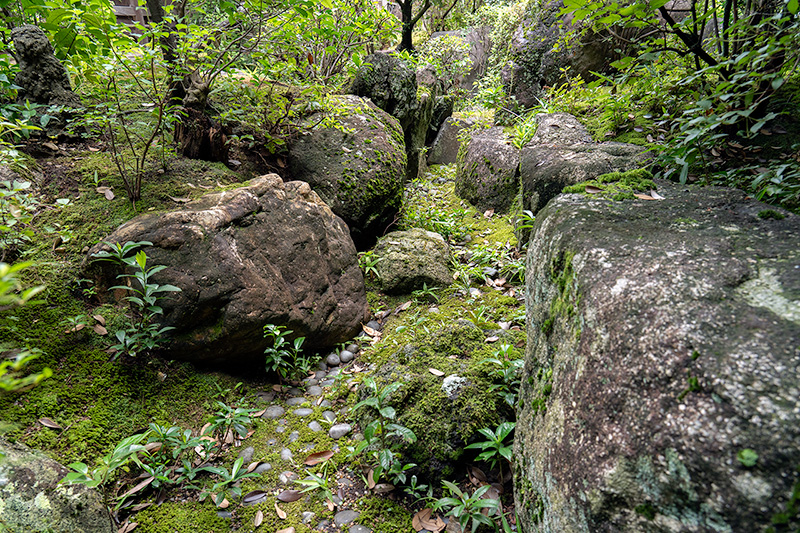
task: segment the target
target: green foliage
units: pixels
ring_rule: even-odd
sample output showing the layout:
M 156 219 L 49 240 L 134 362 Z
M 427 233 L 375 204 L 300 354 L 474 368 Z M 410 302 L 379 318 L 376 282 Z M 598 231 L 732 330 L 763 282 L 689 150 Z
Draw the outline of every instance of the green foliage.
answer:
M 237 498 L 241 496 L 241 483 L 244 479 L 258 477 L 257 473 L 248 473 L 246 468 L 243 467 L 244 458 L 238 457 L 234 463 L 229 473 L 225 467 L 217 467 L 207 466 L 205 470 L 218 476 L 222 479 L 215 483 L 210 490 L 204 491 L 201 495 L 200 500 L 203 501 L 207 496 L 212 495 L 215 505 L 219 506 L 228 495 Z
M 477 442 L 469 445 L 464 449 L 479 449 L 483 451 L 477 456 L 476 460 L 489 462 L 492 467 L 499 466 L 501 479 L 503 478 L 502 473 L 502 459 L 506 459 L 510 464 L 512 461 L 512 445 L 504 443 L 506 439 L 515 428 L 515 422 L 502 422 L 494 431 L 488 428 L 483 428 L 478 431 L 488 440 Z
M 377 257 L 375 256 L 373 250 L 358 253 L 359 265 L 364 275 L 365 279 L 371 279 L 376 280 L 380 278 L 376 265 L 384 258 Z
M 315 491 L 319 493 L 320 499 L 333 503 L 333 493 L 328 480 L 328 476 L 325 470 L 328 467 L 323 467 L 323 472 L 321 476 L 311 472 L 309 472 L 307 478 L 300 480 L 295 480 L 295 483 L 302 485 L 304 487 L 301 491 L 302 493 Z
M 434 204 L 435 192 L 426 187 L 423 183 L 416 181 L 406 189 L 399 225 L 399 229 L 419 228 L 438 233 L 450 242 L 462 241 L 468 233 L 469 227 L 467 220 L 467 211 L 462 208 L 444 208 Z
M 502 344 L 498 349 L 494 351 L 493 357 L 482 360 L 496 366 L 493 373 L 496 377 L 500 378 L 501 383 L 492 385 L 491 390 L 496 391 L 510 407 L 515 408 L 516 406 L 521 378 L 521 374 L 524 363 L 524 359 L 518 358 L 512 360 L 512 346 L 508 344 Z
M 113 286 L 111 290 L 119 289 L 130 294 L 123 299 L 129 302 L 134 313 L 138 318 L 131 318 L 126 329 L 117 330 L 114 334 L 119 343 L 114 346 L 116 358 L 120 353 L 133 357 L 142 352 L 147 353 L 160 347 L 164 334 L 175 328 L 170 326 L 162 327 L 154 321 L 156 317 L 163 314 L 163 308 L 159 305 L 165 293 L 182 291 L 178 287 L 169 284 L 161 285 L 151 280 L 151 276 L 167 268 L 162 265 L 148 267 L 146 253 L 140 249 L 133 257 L 127 254 L 142 246 L 149 246 L 153 244 L 147 241 L 135 242 L 129 241 L 123 244 L 106 242 L 112 251 L 103 250 L 94 254 L 95 261 L 109 261 L 118 265 L 135 269 L 133 274 L 122 273 L 117 276 L 118 280 L 125 281 L 125 284 Z
M 754 450 L 747 448 L 740 450 L 737 454 L 737 458 L 742 465 L 749 468 L 755 466 L 757 462 L 759 457 L 757 453 Z
M 462 531 L 467 531 L 467 525 L 471 523 L 471 532 L 474 533 L 481 524 L 495 527 L 495 522 L 487 515 L 483 514 L 484 510 L 500 514 L 499 501 L 491 498 L 481 498 L 491 488 L 491 484 L 480 487 L 471 495 L 464 492 L 450 481 L 443 481 L 444 486 L 449 492 L 451 496 L 440 498 L 435 505 L 435 509 L 447 510 L 446 515 L 457 519 Z
M 528 115 L 513 126 L 511 143 L 516 149 L 522 149 L 526 144 L 532 140 L 538 127 L 538 123 L 536 120 L 536 114 L 528 114 Z
M 451 35 L 444 35 L 428 41 L 421 47 L 418 59 L 420 66 L 429 65 L 436 70 L 437 78 L 443 82 L 443 89 L 445 93 L 449 93 L 455 98 L 460 98 L 466 95 L 466 90 L 460 87 L 461 81 L 469 72 L 472 66 L 470 55 L 470 45 L 463 37 Z
M 204 435 L 215 436 L 221 441 L 229 441 L 234 438 L 234 434 L 242 438 L 246 437 L 248 430 L 248 426 L 252 424 L 252 420 L 251 415 L 257 410 L 238 407 L 231 407 L 221 401 L 215 401 L 216 404 L 219 409 L 210 419 Z
M 272 345 L 265 348 L 265 359 L 267 371 L 277 372 L 282 380 L 299 379 L 307 374 L 311 365 L 311 357 L 302 353 L 302 346 L 306 337 L 297 337 L 291 343 L 287 337 L 294 332 L 283 327 L 270 324 L 266 324 L 263 329 L 265 339 L 272 341 Z
M 31 183 L 27 181 L 5 180 L 0 182 L 0 261 L 5 260 L 7 256 L 13 256 L 19 253 L 23 245 L 29 243 L 34 235 L 31 225 L 38 202 L 30 191 Z

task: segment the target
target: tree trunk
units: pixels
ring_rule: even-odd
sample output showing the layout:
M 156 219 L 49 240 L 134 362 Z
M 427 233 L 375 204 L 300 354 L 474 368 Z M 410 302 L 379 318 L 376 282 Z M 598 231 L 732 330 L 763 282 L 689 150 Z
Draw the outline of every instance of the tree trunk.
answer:
M 184 116 L 175 128 L 175 140 L 180 146 L 180 153 L 187 158 L 211 161 L 219 161 L 227 163 L 229 158 L 227 137 L 222 126 L 209 118 L 205 113 L 189 106 L 183 109 Z
M 402 29 L 401 32 L 401 41 L 397 51 L 405 51 L 403 50 L 413 51 L 412 33 L 413 31 L 412 0 L 407 0 L 403 3 L 398 3 L 401 8 Z

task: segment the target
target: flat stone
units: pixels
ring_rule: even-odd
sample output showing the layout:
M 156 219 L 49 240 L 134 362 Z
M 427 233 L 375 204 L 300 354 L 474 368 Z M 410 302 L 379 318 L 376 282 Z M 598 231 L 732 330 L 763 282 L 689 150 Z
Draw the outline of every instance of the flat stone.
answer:
M 352 431 L 352 425 L 345 423 L 337 424 L 331 427 L 329 431 L 329 435 L 332 439 L 336 440 L 343 437 L 348 434 Z
M 294 406 L 301 405 L 307 402 L 306 398 L 302 397 L 295 397 L 293 398 L 289 398 L 285 403 L 289 406 Z
M 302 512 L 301 517 L 302 523 L 307 524 L 311 523 L 315 515 L 315 513 L 307 511 L 303 511 L 305 512 Z
M 308 395 L 313 397 L 317 397 L 323 394 L 323 390 L 320 386 L 314 385 L 309 387 L 308 386 L 307 393 Z
M 269 471 L 272 469 L 272 465 L 269 463 L 262 463 L 255 467 L 257 468 L 253 471 L 258 474 L 264 473 Z
M 281 426 L 277 426 L 275 430 L 276 432 L 281 434 L 285 432 L 286 431 L 286 427 L 282 425 Z
M 318 380 L 324 379 L 327 375 L 327 368 L 324 370 L 319 370 L 315 372 L 315 378 Z
M 360 516 L 359 512 L 352 510 L 344 510 L 335 514 L 334 519 L 334 523 L 339 527 L 349 524 L 356 520 Z
M 285 409 L 278 405 L 272 405 L 265 410 L 261 417 L 263 419 L 274 419 L 279 418 L 285 414 Z
M 290 433 L 289 438 L 288 436 L 289 443 L 293 443 L 299 439 L 300 438 L 300 434 L 296 431 L 294 431 Z
M 312 421 L 312 422 L 308 424 L 309 429 L 314 432 L 318 432 L 322 430 L 322 428 L 320 424 L 316 421 Z
M 313 410 L 309 408 L 298 408 L 293 411 L 293 415 L 300 417 L 305 417 L 313 413 Z
M 299 397 L 304 395 L 304 392 L 300 389 L 296 387 L 293 387 L 289 389 L 288 394 L 293 397 Z
M 348 529 L 349 533 L 372 533 L 371 529 L 365 526 L 356 524 L 352 526 Z
M 333 353 L 331 354 L 330 354 L 326 357 L 326 361 L 327 365 L 332 366 L 338 366 L 341 362 L 339 357 L 337 354 Z
M 336 380 L 330 379 L 323 381 L 320 384 L 320 386 L 325 387 L 329 387 L 334 385 Z
M 285 485 L 289 484 L 300 478 L 299 477 L 298 474 L 290 471 L 283 471 L 279 476 L 279 480 L 281 484 Z
M 340 360 L 342 363 L 346 363 L 352 361 L 354 357 L 354 353 L 352 352 L 347 350 L 343 350 L 339 355 Z
M 254 447 L 248 446 L 239 453 L 238 457 L 243 459 L 243 464 L 249 464 L 252 460 L 255 452 Z
M 232 519 L 232 515 L 233 516 L 232 512 L 226 511 L 219 511 L 216 513 L 218 517 L 225 519 Z
M 318 379 L 311 377 L 310 377 L 303 380 L 303 383 L 307 388 L 318 384 Z
M 329 372 L 327 377 L 329 378 L 333 378 L 338 375 L 339 375 L 340 371 L 340 369 L 338 368 L 334 368 Z
M 358 345 L 353 343 L 347 346 L 346 350 L 351 352 L 351 353 L 355 354 L 359 351 L 359 347 Z
M 331 406 L 331 402 L 329 400 L 325 399 L 321 402 L 320 402 L 319 406 L 323 408 L 327 408 Z
M 332 424 L 334 423 L 336 419 L 336 415 L 333 411 L 327 410 L 322 413 L 323 418 L 327 421 Z
M 261 392 L 257 394 L 257 397 L 260 402 L 269 403 L 273 401 L 275 397 L 275 393 L 271 391 L 269 392 Z
M 377 331 L 381 331 L 382 329 L 382 325 L 378 322 L 374 320 L 372 320 L 367 323 L 367 327 L 368 327 Z
M 292 453 L 290 449 L 286 448 L 285 448 L 281 451 L 280 456 L 281 460 L 286 461 L 291 461 L 292 457 Z

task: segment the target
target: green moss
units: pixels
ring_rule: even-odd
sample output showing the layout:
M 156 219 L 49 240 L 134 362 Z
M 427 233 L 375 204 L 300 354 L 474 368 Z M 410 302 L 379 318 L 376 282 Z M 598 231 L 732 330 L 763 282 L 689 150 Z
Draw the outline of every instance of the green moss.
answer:
M 758 212 L 757 216 L 762 219 L 766 219 L 781 220 L 785 218 L 784 214 L 774 210 L 770 209 L 766 209 Z
M 408 511 L 398 504 L 387 499 L 378 497 L 370 497 L 359 500 L 358 505 L 358 509 L 360 513 L 357 523 L 366 525 L 375 533 L 413 533 L 412 518 Z
M 590 194 L 586 192 L 587 186 L 596 189 L 592 196 L 610 198 L 616 201 L 635 198 L 634 193 L 639 192 L 648 192 L 657 188 L 652 179 L 652 175 L 648 169 L 637 169 L 625 172 L 614 172 L 601 175 L 595 179 L 568 186 L 563 189 L 563 193 L 579 193 Z
M 644 503 L 636 506 L 635 508 L 635 512 L 649 520 L 654 520 L 657 513 L 655 508 L 652 504 L 648 503 Z
M 149 533 L 187 533 L 208 532 L 223 532 L 231 530 L 231 519 L 218 516 L 216 508 L 208 502 L 204 504 L 193 502 L 168 502 L 161 505 L 153 505 L 136 514 L 135 521 L 139 524 L 137 530 Z

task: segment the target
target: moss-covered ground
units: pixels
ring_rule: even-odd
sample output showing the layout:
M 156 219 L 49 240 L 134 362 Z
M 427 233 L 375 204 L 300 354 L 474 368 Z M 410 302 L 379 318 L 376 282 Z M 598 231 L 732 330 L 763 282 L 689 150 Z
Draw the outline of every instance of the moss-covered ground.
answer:
M 350 456 L 369 420 L 364 409 L 354 412 L 351 408 L 367 394 L 360 384 L 370 376 L 380 385 L 402 383 L 390 401 L 397 410 L 396 422 L 414 431 L 419 440 L 401 449 L 400 461 L 419 465 L 406 472 L 432 487 L 434 498 L 442 495 L 440 479 L 449 479 L 467 488 L 466 465 L 481 466 L 492 480 L 491 465 L 474 462 L 477 452 L 463 448 L 480 437 L 478 430 L 513 418 L 513 410 L 492 387 L 505 384 L 491 358 L 520 358 L 524 344 L 522 290 L 524 267 L 509 217 L 483 215 L 453 195 L 453 167 L 432 168 L 423 179 L 409 185 L 405 196 L 403 225 L 439 231 L 452 243 L 454 284 L 424 293 L 389 297 L 368 283 L 370 306 L 381 327 L 381 336 L 360 339 L 360 353 L 319 396 L 308 395 L 290 405 L 285 401 L 298 394 L 258 367 L 242 375 L 152 356 L 112 358 L 113 331 L 124 326 L 129 311 L 123 304 L 105 303 L 80 273 L 87 249 L 138 213 L 172 209 L 211 190 L 233 187 L 253 176 L 215 164 L 171 158 L 165 168 L 155 168 L 144 178 L 143 197 L 134 207 L 126 200 L 119 174 L 107 153 L 76 150 L 38 163 L 35 194 L 39 202 L 33 224 L 34 237 L 23 252 L 33 265 L 24 271 L 22 284 L 46 286 L 37 303 L 5 311 L 0 319 L 0 339 L 7 346 L 29 346 L 43 352 L 27 369 L 29 373 L 50 367 L 54 375 L 28 391 L 0 394 L 1 437 L 40 449 L 63 464 L 79 461 L 93 468 L 121 439 L 145 431 L 150 423 L 189 430 L 195 437 L 223 404 L 260 411 L 271 405 L 285 406 L 286 414 L 274 419 L 252 418 L 247 438 L 223 447 L 210 464 L 230 471 L 242 450 L 252 447 L 252 463 L 269 463 L 273 468 L 237 483 L 241 494 L 265 490 L 267 500 L 247 507 L 235 493 L 229 493 L 229 506 L 217 509 L 210 498 L 200 498 L 222 480 L 217 474 L 201 473 L 192 482 L 157 490 L 150 486 L 133 494 L 115 517 L 137 523 L 136 532 L 196 531 L 200 532 L 251 531 L 260 519 L 259 530 L 270 531 L 294 527 L 296 532 L 318 530 L 335 531 L 334 513 L 346 508 L 361 512 L 360 522 L 376 532 L 411 531 L 411 516 L 427 503 L 403 492 L 400 486 L 388 492 L 368 488 L 369 455 Z M 298 501 L 278 504 L 284 518 L 277 513 L 275 495 L 285 489 L 303 488 L 285 480 L 288 471 L 301 479 L 313 473 L 327 480 L 340 506 L 330 511 L 316 489 L 303 494 Z M 135 485 L 141 468 L 130 462 L 104 485 L 111 495 L 121 494 Z M 327 432 L 331 424 L 349 422 L 355 428 L 347 437 L 334 441 Z M 306 455 L 327 450 L 335 452 L 330 460 L 314 466 L 303 466 Z M 443 387 L 446 377 L 464 378 L 456 390 Z M 307 416 L 294 416 L 297 407 L 312 410 Z M 116 194 L 109 200 L 101 187 L 109 187 Z M 510 506 L 510 485 L 502 501 Z M 58 198 L 69 198 L 67 206 L 59 207 Z M 291 452 L 292 460 L 281 458 L 282 450 Z M 94 327 L 103 322 L 108 333 Z

